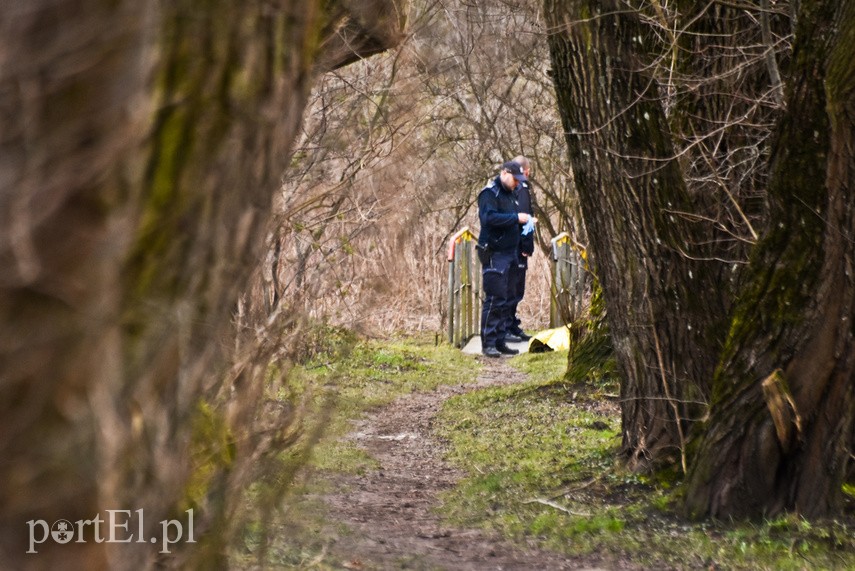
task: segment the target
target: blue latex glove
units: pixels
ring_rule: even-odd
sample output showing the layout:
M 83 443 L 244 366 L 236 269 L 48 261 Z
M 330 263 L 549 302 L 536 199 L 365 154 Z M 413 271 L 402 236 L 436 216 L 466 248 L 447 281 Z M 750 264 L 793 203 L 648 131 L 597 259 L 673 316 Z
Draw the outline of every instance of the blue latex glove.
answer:
M 535 225 L 534 220 L 533 218 L 529 218 L 528 222 L 523 226 L 521 233 L 524 236 L 532 232 L 533 232 Z

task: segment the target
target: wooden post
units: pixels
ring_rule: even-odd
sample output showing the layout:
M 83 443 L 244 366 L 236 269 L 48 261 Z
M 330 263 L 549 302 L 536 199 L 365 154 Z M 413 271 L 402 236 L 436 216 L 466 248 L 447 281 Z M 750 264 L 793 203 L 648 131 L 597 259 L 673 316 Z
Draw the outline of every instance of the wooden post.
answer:
M 447 253 L 449 268 L 448 289 L 449 293 L 448 316 L 448 341 L 458 347 L 462 347 L 472 336 L 478 333 L 480 326 L 480 265 L 475 254 L 475 236 L 465 227 L 450 238 Z
M 553 265 L 551 290 L 550 327 L 554 328 L 571 323 L 581 316 L 586 286 L 585 282 L 586 276 L 584 264 L 585 248 L 574 242 L 568 233 L 564 232 L 552 238 Z

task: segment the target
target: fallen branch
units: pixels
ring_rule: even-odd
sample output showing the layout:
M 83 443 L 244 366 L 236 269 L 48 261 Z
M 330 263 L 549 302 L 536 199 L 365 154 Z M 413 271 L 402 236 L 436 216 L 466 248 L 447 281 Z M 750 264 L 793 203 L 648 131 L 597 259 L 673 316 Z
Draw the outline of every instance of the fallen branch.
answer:
M 571 492 L 578 491 L 586 488 L 595 482 L 599 481 L 602 478 L 598 476 L 599 477 L 590 478 L 582 484 L 563 488 L 549 496 L 547 499 L 552 500 L 565 496 Z
M 521 502 L 524 504 L 539 503 L 553 508 L 571 515 L 582 517 L 591 517 L 592 514 L 588 513 L 579 512 L 575 512 L 550 500 L 541 498 L 536 498 L 534 499 L 528 500 Z

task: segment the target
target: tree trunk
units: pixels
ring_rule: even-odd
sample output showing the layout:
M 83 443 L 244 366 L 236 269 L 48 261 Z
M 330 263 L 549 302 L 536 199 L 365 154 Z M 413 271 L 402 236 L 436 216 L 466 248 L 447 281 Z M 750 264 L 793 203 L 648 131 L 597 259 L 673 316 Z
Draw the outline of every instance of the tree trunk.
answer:
M 145 540 L 155 535 L 159 521 L 177 516 L 199 491 L 188 488 L 190 442 L 199 437 L 199 414 L 239 444 L 209 467 L 213 474 L 203 485 L 241 473 L 254 452 L 240 446 L 262 400 L 259 386 L 227 387 L 225 341 L 231 334 L 231 310 L 255 265 L 267 226 L 272 194 L 276 191 L 314 74 L 391 45 L 401 36 L 403 2 L 388 0 L 369 2 L 116 2 L 33 0 L 7 3 L 0 11 L 4 47 L 0 55 L 0 454 L 0 566 L 11 568 L 148 568 L 161 557 L 150 543 L 96 543 L 92 537 L 62 546 L 49 539 L 28 556 L 27 520 L 89 520 L 109 509 L 145 510 Z M 221 553 L 215 528 L 200 545 Z M 194 554 L 184 548 L 184 559 L 167 559 L 159 564 L 182 566 Z M 210 518 L 197 517 L 197 539 L 211 526 Z
M 702 432 L 688 482 L 686 508 L 691 515 L 723 518 L 768 515 L 791 509 L 808 516 L 826 515 L 839 505 L 855 421 L 855 348 L 853 344 L 855 246 L 855 207 L 852 200 L 855 177 L 855 75 L 850 49 L 855 29 L 855 6 L 850 2 L 802 2 L 798 19 L 793 62 L 786 91 L 787 111 L 779 124 L 772 152 L 772 176 L 770 184 L 771 228 L 752 256 L 747 284 L 735 308 L 729 336 L 714 382 L 711 412 Z
M 706 256 L 733 263 L 719 263 L 717 269 L 720 283 L 730 283 L 734 275 L 731 265 L 744 262 L 766 219 L 764 194 L 768 184 L 768 139 L 783 107 L 776 95 L 780 89 L 780 79 L 777 75 L 777 56 L 786 62 L 789 44 L 779 38 L 786 34 L 784 17 L 776 18 L 773 27 L 769 13 L 721 3 L 702 3 L 683 1 L 676 4 L 677 12 L 660 22 L 660 34 L 672 42 L 670 56 L 661 60 L 659 76 L 668 93 L 669 115 L 685 178 L 697 212 L 704 216 L 695 222 L 704 242 L 710 245 Z M 758 31 L 757 20 L 764 23 Z
M 717 291 L 707 268 L 683 255 L 696 243 L 691 229 L 675 212 L 692 212 L 692 205 L 677 161 L 654 78 L 644 72 L 645 64 L 637 55 L 647 47 L 647 32 L 635 15 L 606 0 L 545 0 L 545 11 L 551 32 L 549 38 L 555 86 L 596 274 L 602 286 L 622 384 L 623 448 L 632 465 L 669 464 L 681 459 L 687 428 L 699 416 L 717 354 L 714 318 L 723 312 L 716 296 L 696 293 Z

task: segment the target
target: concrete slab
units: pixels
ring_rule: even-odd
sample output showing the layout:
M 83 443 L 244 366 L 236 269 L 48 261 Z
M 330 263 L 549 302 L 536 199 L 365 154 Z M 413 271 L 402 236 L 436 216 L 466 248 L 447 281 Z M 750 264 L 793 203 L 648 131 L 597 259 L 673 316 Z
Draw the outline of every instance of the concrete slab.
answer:
M 465 354 L 470 354 L 481 355 L 481 339 L 478 334 L 470 339 L 468 343 L 462 349 Z M 507 342 L 508 347 L 518 350 L 521 354 L 528 352 L 530 341 L 522 341 L 518 342 Z

